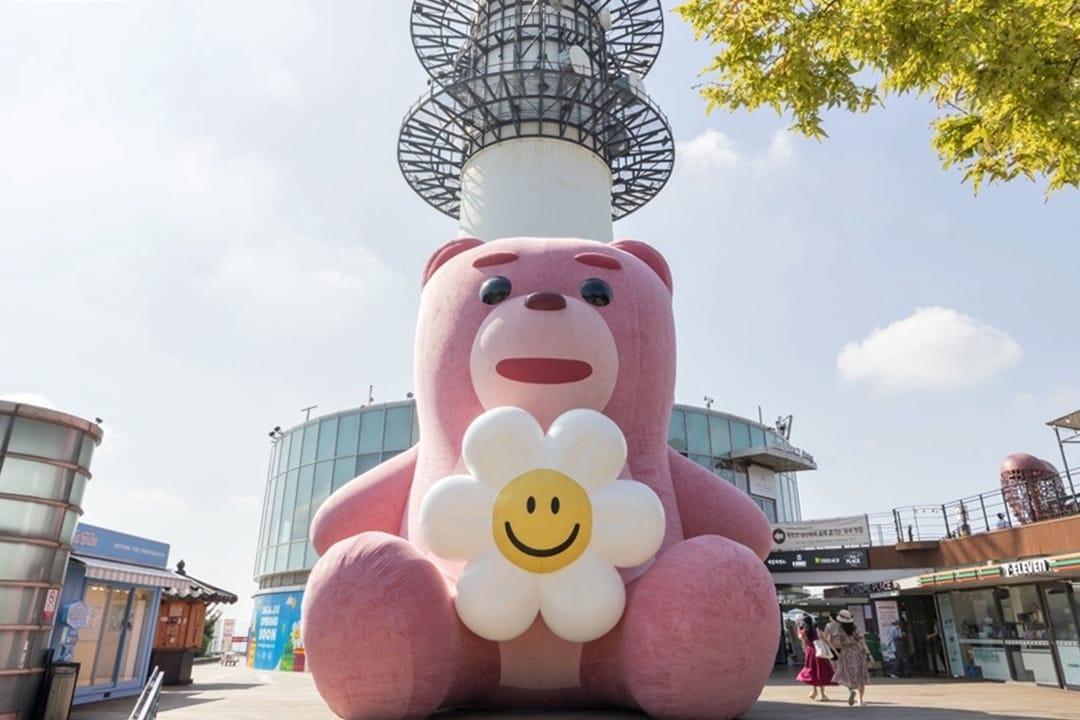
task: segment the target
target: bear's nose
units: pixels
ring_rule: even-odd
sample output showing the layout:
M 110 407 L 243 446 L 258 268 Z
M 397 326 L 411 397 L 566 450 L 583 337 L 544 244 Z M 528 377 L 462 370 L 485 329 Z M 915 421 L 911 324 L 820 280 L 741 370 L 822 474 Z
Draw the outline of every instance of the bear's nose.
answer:
M 527 296 L 525 304 L 527 308 L 535 310 L 548 311 L 560 310 L 566 308 L 566 300 L 562 294 L 551 292 L 536 292 Z

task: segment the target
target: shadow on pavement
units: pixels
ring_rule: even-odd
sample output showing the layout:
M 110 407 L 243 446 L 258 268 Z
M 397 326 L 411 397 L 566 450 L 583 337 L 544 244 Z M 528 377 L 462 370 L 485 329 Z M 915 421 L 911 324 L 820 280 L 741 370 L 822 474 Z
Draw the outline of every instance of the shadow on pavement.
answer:
M 170 687 L 164 688 L 159 701 L 159 712 L 193 707 L 210 704 L 224 700 L 220 692 L 239 691 L 259 687 L 261 683 L 208 683 L 204 684 Z M 136 702 L 135 696 L 120 699 L 100 702 L 74 707 L 69 720 L 127 720 Z
M 826 703 L 816 702 L 787 702 L 759 700 L 749 712 L 742 716 L 742 720 L 775 720 L 795 718 L 806 719 L 841 717 L 845 713 L 853 713 L 852 717 L 860 717 L 889 720 L 1001 720 L 1005 719 L 1020 720 L 1024 719 L 1045 720 L 1045 716 L 1038 714 L 1009 715 L 951 708 L 911 706 L 884 701 L 875 701 L 868 699 L 867 706 L 848 706 L 846 693 L 838 696 Z

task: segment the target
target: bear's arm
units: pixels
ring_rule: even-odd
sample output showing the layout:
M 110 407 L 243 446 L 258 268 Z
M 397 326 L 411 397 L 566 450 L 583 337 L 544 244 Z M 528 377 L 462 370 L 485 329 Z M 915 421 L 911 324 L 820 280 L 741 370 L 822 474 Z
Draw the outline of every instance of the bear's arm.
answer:
M 723 536 L 749 547 L 764 561 L 772 547 L 770 524 L 765 515 L 749 497 L 731 484 L 669 448 L 669 464 L 683 531 L 686 538 L 710 534 Z
M 378 531 L 400 536 L 404 514 L 417 461 L 418 447 L 414 446 L 352 480 L 330 496 L 317 511 L 311 525 L 311 539 L 316 552 L 321 555 L 337 542 L 363 532 Z

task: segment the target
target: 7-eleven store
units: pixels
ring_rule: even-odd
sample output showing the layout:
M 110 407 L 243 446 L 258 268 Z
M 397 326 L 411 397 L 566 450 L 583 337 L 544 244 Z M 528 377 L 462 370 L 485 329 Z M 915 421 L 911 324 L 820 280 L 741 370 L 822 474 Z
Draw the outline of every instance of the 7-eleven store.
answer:
M 887 595 L 898 597 L 902 609 L 905 597 L 933 595 L 942 641 L 938 650 L 951 676 L 1031 683 L 1080 691 L 1080 552 L 1062 555 L 1023 558 L 1010 562 L 990 562 L 984 565 L 941 570 L 907 579 L 897 585 L 902 589 Z

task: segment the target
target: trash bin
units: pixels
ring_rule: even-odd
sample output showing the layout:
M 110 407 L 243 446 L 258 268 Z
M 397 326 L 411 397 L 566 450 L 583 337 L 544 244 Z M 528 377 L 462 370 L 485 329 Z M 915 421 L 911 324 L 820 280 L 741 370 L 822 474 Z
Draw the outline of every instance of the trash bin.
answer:
M 196 653 L 196 649 L 156 649 L 152 651 L 149 666 L 152 667 L 156 666 L 160 668 L 164 675 L 163 685 L 184 685 L 192 683 L 192 665 Z
M 70 714 L 79 674 L 80 664 L 71 662 L 51 662 L 47 665 L 40 691 L 38 703 L 38 712 L 33 716 L 42 720 L 67 720 Z

